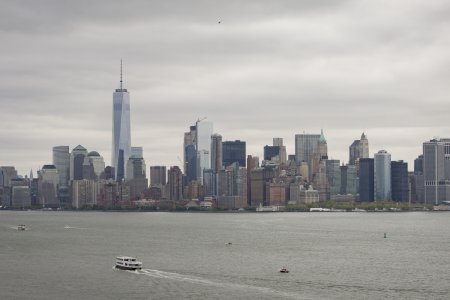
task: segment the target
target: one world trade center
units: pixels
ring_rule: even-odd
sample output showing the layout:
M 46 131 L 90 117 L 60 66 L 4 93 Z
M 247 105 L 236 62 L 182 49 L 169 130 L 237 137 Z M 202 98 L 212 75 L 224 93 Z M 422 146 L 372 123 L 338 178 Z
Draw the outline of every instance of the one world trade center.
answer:
M 122 62 L 121 60 L 120 88 L 115 90 L 113 94 L 113 125 L 112 137 L 113 141 L 112 146 L 112 165 L 115 171 L 115 179 L 119 182 L 123 181 L 126 171 L 125 165 L 129 158 L 131 150 L 130 113 L 130 98 L 127 89 L 123 89 L 122 72 Z

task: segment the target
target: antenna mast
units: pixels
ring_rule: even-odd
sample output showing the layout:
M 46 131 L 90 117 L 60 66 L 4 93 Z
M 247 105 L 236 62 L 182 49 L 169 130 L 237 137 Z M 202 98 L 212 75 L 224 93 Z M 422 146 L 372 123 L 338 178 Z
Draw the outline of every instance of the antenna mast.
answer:
M 120 61 L 120 89 L 122 90 L 123 87 L 122 86 L 123 81 L 122 78 L 122 58 Z

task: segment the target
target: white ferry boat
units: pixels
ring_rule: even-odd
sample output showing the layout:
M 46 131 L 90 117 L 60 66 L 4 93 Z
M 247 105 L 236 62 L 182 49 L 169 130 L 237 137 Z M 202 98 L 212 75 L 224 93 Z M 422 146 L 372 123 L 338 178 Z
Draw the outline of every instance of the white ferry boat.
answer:
M 137 259 L 133 257 L 123 256 L 118 256 L 120 257 L 116 257 L 115 268 L 121 269 L 124 270 L 138 270 L 142 269 L 142 262 L 135 260 Z
M 25 230 L 26 230 L 26 225 L 22 224 L 21 224 L 17 226 L 17 229 L 22 231 Z

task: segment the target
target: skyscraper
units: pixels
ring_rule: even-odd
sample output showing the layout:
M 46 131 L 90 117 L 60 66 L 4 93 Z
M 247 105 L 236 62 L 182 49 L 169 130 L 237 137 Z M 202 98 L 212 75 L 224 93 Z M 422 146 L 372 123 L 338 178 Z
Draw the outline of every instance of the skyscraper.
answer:
M 177 166 L 172 166 L 168 171 L 168 196 L 169 200 L 176 201 L 181 201 L 183 198 L 183 175 L 180 168 Z
M 304 161 L 309 165 L 313 154 L 317 148 L 321 135 L 319 134 L 296 134 L 295 137 L 295 151 L 296 161 L 298 165 Z
M 197 154 L 197 181 L 201 183 L 203 182 L 203 169 L 211 169 L 211 139 L 213 132 L 213 123 L 208 121 L 198 120 L 196 123 L 196 137 L 195 142 Z
M 222 136 L 218 134 L 214 134 L 211 138 L 211 168 L 215 174 L 216 173 L 222 169 Z
M 447 201 L 450 200 L 450 139 L 435 139 L 423 143 L 423 165 L 424 187 L 424 199 L 426 204 L 439 204 L 443 201 Z
M 223 166 L 226 167 L 236 162 L 238 163 L 240 167 L 245 167 L 246 165 L 246 142 L 244 141 L 237 140 L 235 141 L 226 141 L 222 143 L 223 157 Z
M 341 186 L 341 176 L 340 161 L 338 160 L 327 160 L 325 161 L 326 165 L 326 170 L 327 178 L 329 186 L 329 195 L 328 199 L 331 199 L 331 197 L 340 194 Z
M 388 152 L 384 150 L 380 150 L 374 156 L 374 183 L 375 201 L 380 201 L 391 200 L 391 156 Z
M 42 169 L 38 172 L 39 198 L 40 202 L 38 202 L 44 206 L 42 207 L 59 207 L 60 204 L 57 195 L 59 181 L 59 177 L 57 169 L 54 165 L 44 165 Z
M 409 190 L 408 163 L 401 161 L 391 161 L 391 171 L 392 193 L 392 201 L 401 201 L 405 202 L 409 200 Z
M 113 141 L 112 146 L 112 166 L 114 167 L 116 180 L 120 182 L 124 179 L 126 170 L 125 165 L 130 156 L 131 150 L 131 140 L 130 117 L 130 98 L 127 89 L 123 89 L 122 70 L 122 61 L 121 63 L 120 88 L 115 90 L 113 94 L 113 125 L 112 137 Z
M 197 180 L 197 157 L 195 139 L 196 141 L 196 133 L 197 129 L 195 125 L 190 127 L 190 131 L 184 133 L 184 142 L 183 146 L 184 154 L 183 152 L 184 158 L 184 163 L 183 170 L 186 176 L 187 183 L 193 180 Z
M 360 176 L 359 191 L 360 197 L 360 201 L 367 202 L 374 201 L 374 159 L 370 158 L 363 158 L 359 160 Z
M 80 145 L 77 145 L 72 151 L 70 155 L 70 180 L 79 180 L 83 179 L 83 166 L 85 158 L 88 154 L 87 149 Z
M 150 169 L 150 178 L 151 186 L 159 186 L 166 185 L 166 167 L 164 166 L 151 166 Z
M 59 185 L 60 187 L 64 186 L 68 186 L 69 176 L 70 163 L 70 159 L 69 146 L 56 146 L 54 147 L 53 148 L 53 165 L 57 168 L 60 178 Z
M 363 132 L 360 140 L 356 140 L 350 145 L 349 150 L 349 164 L 351 165 L 355 165 L 359 159 L 364 158 L 368 158 L 369 156 L 369 147 L 368 140 L 364 132 Z

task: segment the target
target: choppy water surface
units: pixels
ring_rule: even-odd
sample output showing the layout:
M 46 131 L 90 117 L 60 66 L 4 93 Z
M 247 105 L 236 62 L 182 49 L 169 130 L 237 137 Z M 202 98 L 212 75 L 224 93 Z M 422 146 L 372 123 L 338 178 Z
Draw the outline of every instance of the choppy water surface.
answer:
M 321 299 L 450 299 L 450 213 L 272 213 L 266 214 L 242 213 L 136 213 L 0 211 L 0 299 Z M 114 258 L 119 255 L 135 256 L 144 263 L 144 269 L 137 271 L 122 271 L 113 269 Z M 16 225 L 27 224 L 27 231 L 18 231 Z M 287 275 L 277 271 L 285 265 L 290 271 Z

